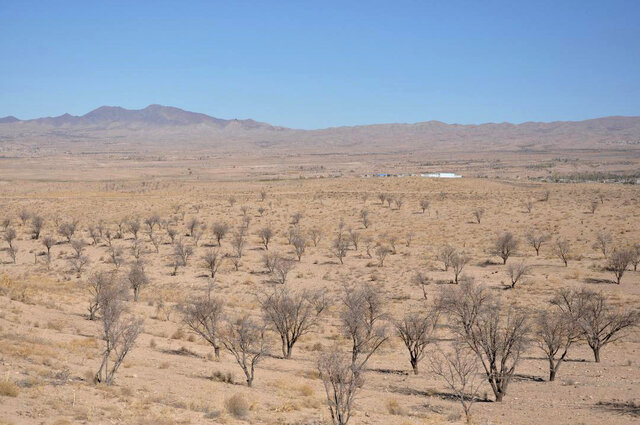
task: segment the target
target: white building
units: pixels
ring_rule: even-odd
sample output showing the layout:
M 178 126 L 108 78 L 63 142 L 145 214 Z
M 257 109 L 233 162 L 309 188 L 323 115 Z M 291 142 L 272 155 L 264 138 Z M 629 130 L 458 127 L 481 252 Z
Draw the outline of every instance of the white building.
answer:
M 438 173 L 425 173 L 421 174 L 422 177 L 433 178 L 460 178 L 463 176 L 453 173 L 440 172 Z

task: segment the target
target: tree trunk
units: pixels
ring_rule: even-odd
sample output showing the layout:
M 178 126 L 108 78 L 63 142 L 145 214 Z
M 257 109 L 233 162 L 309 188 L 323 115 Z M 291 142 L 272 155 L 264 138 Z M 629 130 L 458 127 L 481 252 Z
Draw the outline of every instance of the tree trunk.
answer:
M 596 346 L 592 346 L 594 347 L 591 347 L 594 355 L 595 362 L 598 363 L 600 362 L 600 347 Z
M 216 346 L 214 346 L 214 355 L 217 361 L 218 360 L 220 359 L 220 347 Z
M 419 374 L 418 361 L 417 359 L 413 358 L 409 360 L 411 361 L 410 362 L 413 370 L 414 375 L 418 375 Z

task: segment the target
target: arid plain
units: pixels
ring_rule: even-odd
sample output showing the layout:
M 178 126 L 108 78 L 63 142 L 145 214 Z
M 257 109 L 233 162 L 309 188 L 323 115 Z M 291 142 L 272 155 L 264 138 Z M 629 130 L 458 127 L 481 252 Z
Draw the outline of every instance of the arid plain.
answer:
M 496 403 L 483 369 L 477 369 L 477 391 L 470 415 L 474 424 L 559 424 L 636 423 L 640 414 L 640 335 L 634 327 L 622 330 L 620 339 L 603 347 L 599 364 L 583 339 L 572 344 L 554 382 L 548 382 L 549 363 L 535 340 L 536 318 L 560 289 L 585 289 L 602 293 L 615 311 L 637 308 L 640 300 L 640 274 L 629 264 L 618 285 L 604 255 L 639 243 L 640 192 L 637 185 L 593 183 L 549 183 L 493 178 L 431 179 L 419 177 L 365 178 L 263 178 L 239 175 L 235 181 L 207 180 L 191 175 L 151 177 L 161 169 L 121 179 L 95 178 L 91 183 L 52 177 L 54 173 L 32 174 L 29 179 L 5 179 L 0 189 L 2 213 L 17 236 L 9 244 L 3 240 L 0 291 L 0 422 L 10 424 L 122 423 L 145 424 L 193 423 L 318 424 L 331 423 L 324 385 L 318 374 L 317 358 L 328 350 L 351 353 L 351 342 L 343 327 L 345 287 L 370 286 L 379 294 L 383 311 L 379 323 L 388 337 L 363 368 L 349 424 L 426 424 L 465 423 L 462 407 L 444 380 L 432 372 L 430 357 L 439 349 L 447 350 L 456 337 L 452 318 L 443 312 L 428 341 L 417 375 L 412 372 L 409 355 L 394 326 L 408 311 L 430 311 L 445 292 L 455 290 L 454 272 L 441 261 L 443 247 L 452 246 L 467 259 L 461 274 L 508 306 L 525 312 L 530 331 L 504 400 Z M 257 367 L 251 389 L 233 355 L 223 347 L 217 360 L 212 347 L 184 323 L 184 306 L 194 299 L 206 297 L 208 287 L 223 302 L 227 321 L 246 315 L 256 322 L 263 322 L 262 297 L 281 286 L 297 292 L 318 290 L 327 302 L 315 325 L 295 345 L 290 359 L 283 358 L 279 336 L 269 324 L 263 337 L 268 349 Z M 136 303 L 130 290 L 124 298 L 128 313 L 143 320 L 142 331 L 110 385 L 94 382 L 104 351 L 100 318 L 87 320 L 92 296 L 88 282 L 96 271 L 116 272 L 124 281 L 133 264 L 142 264 L 147 278 Z M 502 233 L 511 232 L 519 243 L 505 266 L 493 247 Z M 290 269 L 283 284 L 274 282 L 283 276 L 268 271 L 263 258 L 270 253 L 286 259 Z M 222 261 L 213 281 L 202 257 L 216 251 Z M 528 272 L 512 289 L 508 265 L 525 263 Z M 525 237 L 533 231 L 546 236 L 538 256 Z M 193 250 L 187 261 L 176 266 L 176 241 Z M 569 248 L 567 265 L 559 258 L 555 244 L 566 239 Z M 229 229 L 219 245 L 212 228 L 224 223 Z M 351 240 L 355 235 L 342 254 L 336 256 L 335 239 Z M 39 239 L 33 239 L 33 217 L 43 218 Z M 151 236 L 146 229 L 145 220 L 157 216 L 159 220 Z M 68 223 L 78 224 L 68 240 L 60 230 Z M 261 236 L 266 227 L 274 232 L 266 250 Z M 602 234 L 607 240 L 605 253 L 593 245 Z M 55 239 L 48 256 L 42 241 L 47 235 Z M 303 238 L 303 249 L 291 243 L 292 233 Z M 241 256 L 236 243 L 239 228 L 244 238 Z M 137 235 L 130 225 L 139 221 Z

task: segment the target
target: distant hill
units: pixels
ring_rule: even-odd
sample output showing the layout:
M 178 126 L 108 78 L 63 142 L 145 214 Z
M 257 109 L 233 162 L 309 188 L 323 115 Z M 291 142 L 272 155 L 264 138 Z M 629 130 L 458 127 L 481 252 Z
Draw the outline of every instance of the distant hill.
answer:
M 11 116 L 0 119 L 0 148 L 3 152 L 38 148 L 39 152 L 81 149 L 85 151 L 124 150 L 128 151 L 181 150 L 187 149 L 235 152 L 267 150 L 286 153 L 363 152 L 465 151 L 488 150 L 525 150 L 640 148 L 640 117 L 606 117 L 582 121 L 530 122 L 520 124 L 502 123 L 490 123 L 474 125 L 448 124 L 437 121 L 429 121 L 412 124 L 386 124 L 328 128 L 319 130 L 300 130 L 278 127 L 248 119 L 243 120 L 214 118 L 208 115 L 160 105 L 151 105 L 143 109 L 133 110 L 112 106 L 103 106 L 81 116 L 65 115 L 23 121 Z

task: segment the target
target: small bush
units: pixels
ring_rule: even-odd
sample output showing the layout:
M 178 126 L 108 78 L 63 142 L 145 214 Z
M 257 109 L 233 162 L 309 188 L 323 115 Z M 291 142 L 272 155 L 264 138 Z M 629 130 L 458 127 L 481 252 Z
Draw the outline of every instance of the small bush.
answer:
M 228 383 L 232 384 L 234 383 L 233 374 L 230 372 L 225 373 L 218 371 L 214 371 L 211 376 L 211 379 L 218 382 Z
M 6 380 L 2 379 L 4 380 L 0 380 L 0 396 L 13 397 L 17 397 L 19 393 L 19 387 L 14 383 L 10 381 Z
M 225 400 L 225 407 L 227 411 L 235 417 L 240 418 L 246 417 L 249 413 L 250 407 L 249 403 L 244 395 L 237 393 Z
M 391 399 L 387 399 L 386 406 L 387 409 L 390 414 L 395 415 L 404 415 L 404 409 L 399 405 L 398 401 L 394 398 L 389 398 Z

